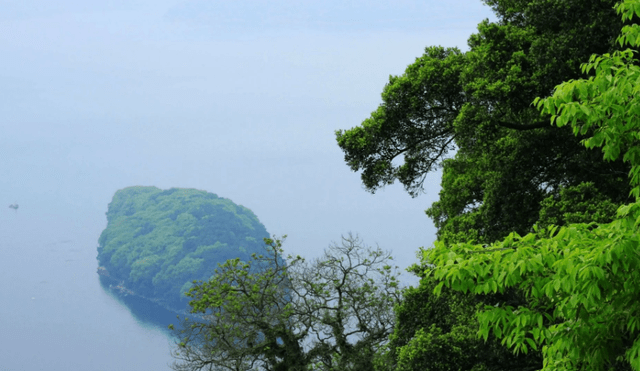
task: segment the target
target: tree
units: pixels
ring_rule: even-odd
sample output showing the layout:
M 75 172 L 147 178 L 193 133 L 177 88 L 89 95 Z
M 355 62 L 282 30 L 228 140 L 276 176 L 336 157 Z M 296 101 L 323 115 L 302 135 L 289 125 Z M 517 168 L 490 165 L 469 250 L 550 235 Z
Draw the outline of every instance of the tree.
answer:
M 165 191 L 154 187 L 135 186 L 116 191 L 109 205 L 107 216 L 107 226 L 100 235 L 97 258 L 102 276 L 119 283 L 135 294 L 149 299 L 173 311 L 184 311 L 187 307 L 187 299 L 184 295 L 193 281 L 210 278 L 211 267 L 232 257 L 240 257 L 244 260 L 249 259 L 252 253 L 262 251 L 262 238 L 270 236 L 252 211 L 229 200 L 201 190 L 173 188 Z
M 557 1 L 553 0 L 487 0 L 498 18 L 497 22 L 484 21 L 478 25 L 478 32 L 469 38 L 469 51 L 464 53 L 452 48 L 429 47 L 401 76 L 391 76 L 382 94 L 382 104 L 358 128 L 336 131 L 336 138 L 352 171 L 361 171 L 363 184 L 373 192 L 398 179 L 412 196 L 420 195 L 425 175 L 441 166 L 443 175 L 439 200 L 426 211 L 438 228 L 438 240 L 443 249 L 458 242 L 490 243 L 502 239 L 514 231 L 521 234 L 530 233 L 535 225 L 562 224 L 597 221 L 603 223 L 611 221 L 618 206 L 630 201 L 626 175 L 630 167 L 620 159 L 612 162 L 603 161 L 599 152 L 584 148 L 580 142 L 589 132 L 575 138 L 570 128 L 550 125 L 549 114 L 542 117 L 531 103 L 536 97 L 549 95 L 558 83 L 580 77 L 580 64 L 592 54 L 616 51 L 615 36 L 622 22 L 613 9 L 614 0 Z M 501 293 L 447 293 L 436 299 L 431 294 L 437 280 L 431 275 L 421 279 L 421 287 L 408 291 L 398 310 L 397 324 L 381 367 L 385 370 L 437 370 L 468 369 L 471 365 L 496 369 L 537 369 L 541 363 L 540 350 L 515 357 L 490 334 L 485 345 L 476 336 L 478 325 L 473 316 L 478 304 L 519 306 L 527 303 L 524 293 L 512 287 Z M 421 270 L 430 270 L 429 261 L 425 260 Z
M 464 243 L 448 246 L 438 242 L 434 250 L 424 252 L 424 259 L 436 267 L 428 273 L 440 282 L 433 291 L 437 292 L 445 286 L 461 292 L 471 291 L 478 294 L 499 293 L 516 287 L 527 296 L 526 305 L 513 306 L 502 303 L 484 308 L 479 315 L 480 333 L 485 339 L 492 333 L 517 352 L 527 352 L 532 349 L 542 349 L 545 370 L 579 370 L 640 369 L 640 304 L 637 299 L 640 294 L 640 235 L 640 135 L 640 70 L 633 56 L 640 45 L 640 25 L 632 24 L 623 27 L 617 41 L 621 46 L 628 44 L 629 49 L 599 56 L 594 54 L 581 68 L 584 73 L 594 73 L 587 79 L 571 80 L 557 86 L 552 96 L 534 101 L 538 109 L 550 115 L 553 123 L 559 126 L 570 126 L 575 135 L 592 134 L 581 142 L 588 148 L 601 148 L 605 159 L 612 161 L 621 157 L 630 167 L 629 177 L 635 202 L 620 207 L 613 222 L 572 224 L 562 227 L 551 227 L 544 233 L 531 233 L 523 237 L 515 233 L 488 247 Z M 614 7 L 626 22 L 640 15 L 640 0 L 626 0 Z
M 515 355 L 507 348 L 501 345 L 499 340 L 492 336 L 486 341 L 477 337 L 478 325 L 475 314 L 478 309 L 482 307 L 483 301 L 480 296 L 464 294 L 444 287 L 439 295 L 434 295 L 433 290 L 439 282 L 432 277 L 421 272 L 421 268 L 416 265 L 413 270 L 422 277 L 419 286 L 407 288 L 404 292 L 401 304 L 396 307 L 396 326 L 384 353 L 379 356 L 376 369 L 380 371 L 410 371 L 414 370 L 427 371 L 458 370 L 493 371 L 531 371 L 541 369 L 542 359 L 538 354 L 528 355 Z
M 173 356 L 183 362 L 173 364 L 175 370 L 287 370 L 291 371 L 314 370 L 372 370 L 373 356 L 386 341 L 394 323 L 393 308 L 400 296 L 396 270 L 390 264 L 391 257 L 388 252 L 364 246 L 360 238 L 351 235 L 342 238 L 341 244 L 331 244 L 322 256 L 309 263 L 299 256 L 283 259 L 282 239 L 265 239 L 266 250 L 264 255 L 254 255 L 252 260 L 245 262 L 235 259 L 229 260 L 217 268 L 209 282 L 196 282 L 186 295 L 194 299 L 190 303 L 191 311 L 198 318 L 184 321 L 179 332 L 181 339 Z
M 463 53 L 454 48 L 430 47 L 400 76 L 391 76 L 382 93 L 382 103 L 360 126 L 336 132 L 337 143 L 345 154 L 345 160 L 352 170 L 361 172 L 363 185 L 372 193 L 398 179 L 412 196 L 420 195 L 426 174 L 442 167 L 443 174 L 439 199 L 427 211 L 438 229 L 438 237 L 441 241 L 490 243 L 504 237 L 513 231 L 526 234 L 539 219 L 544 200 L 561 198 L 561 189 L 585 190 L 579 185 L 589 182 L 597 195 L 618 206 L 626 202 L 629 189 L 624 177 L 629 169 L 622 161 L 604 162 L 598 153 L 584 148 L 568 128 L 554 127 L 529 104 L 536 97 L 550 95 L 555 85 L 580 76 L 580 64 L 594 53 L 606 53 L 615 49 L 615 36 L 622 23 L 613 10 L 614 0 L 553 1 L 543 0 L 526 1 L 486 0 L 496 13 L 499 22 L 482 21 L 478 26 L 478 32 L 469 38 L 470 51 Z M 568 213 L 577 212 L 568 204 Z

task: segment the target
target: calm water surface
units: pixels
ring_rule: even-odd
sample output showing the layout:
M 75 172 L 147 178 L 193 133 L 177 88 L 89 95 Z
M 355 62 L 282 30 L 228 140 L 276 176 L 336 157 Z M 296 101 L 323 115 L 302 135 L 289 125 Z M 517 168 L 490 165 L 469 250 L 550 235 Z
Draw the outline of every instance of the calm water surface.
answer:
M 27 209 L 12 210 L 0 208 L 0 371 L 152 371 L 166 371 L 173 360 L 169 354 L 173 341 L 156 318 L 150 318 L 147 307 L 136 305 L 131 309 L 102 288 L 97 273 L 96 249 L 98 236 L 107 223 L 104 214 L 88 218 L 82 217 L 82 213 L 72 216 L 57 213 L 53 210 L 37 214 Z

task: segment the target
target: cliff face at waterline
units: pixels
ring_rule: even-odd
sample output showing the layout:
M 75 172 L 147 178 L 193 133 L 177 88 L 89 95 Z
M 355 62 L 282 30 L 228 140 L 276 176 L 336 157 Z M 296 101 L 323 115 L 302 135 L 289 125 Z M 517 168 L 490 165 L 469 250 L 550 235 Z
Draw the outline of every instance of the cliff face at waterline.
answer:
M 233 258 L 249 261 L 252 253 L 263 253 L 263 238 L 269 236 L 265 228 L 252 211 L 229 200 L 205 191 L 174 188 L 164 191 L 154 187 L 136 186 L 117 191 L 108 207 L 107 216 L 107 226 L 99 238 L 98 255 L 99 266 L 98 273 L 111 282 L 111 286 L 124 294 L 136 295 L 153 301 L 167 308 L 178 311 L 186 309 L 189 298 L 183 294 L 192 286 L 192 280 L 208 280 L 217 264 Z

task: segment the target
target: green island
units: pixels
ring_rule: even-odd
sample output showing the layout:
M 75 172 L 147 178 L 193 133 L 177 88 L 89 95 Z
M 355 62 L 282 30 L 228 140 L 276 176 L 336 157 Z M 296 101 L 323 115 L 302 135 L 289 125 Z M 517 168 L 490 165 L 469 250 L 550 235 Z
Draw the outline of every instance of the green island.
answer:
M 252 253 L 263 252 L 263 238 L 270 236 L 264 226 L 252 211 L 229 200 L 201 190 L 173 188 L 165 190 L 150 186 L 134 186 L 117 191 L 108 207 L 107 215 L 107 226 L 100 236 L 98 250 L 99 274 L 110 282 L 112 286 L 124 294 L 132 294 L 148 299 L 174 311 L 185 310 L 189 298 L 184 295 L 191 287 L 194 280 L 208 281 L 217 265 L 233 258 L 248 260 Z

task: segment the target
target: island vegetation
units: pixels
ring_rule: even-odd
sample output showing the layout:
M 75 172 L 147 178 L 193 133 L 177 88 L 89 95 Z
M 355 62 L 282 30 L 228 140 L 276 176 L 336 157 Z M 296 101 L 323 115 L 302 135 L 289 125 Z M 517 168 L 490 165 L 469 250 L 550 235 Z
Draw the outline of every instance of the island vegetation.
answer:
M 123 292 L 142 296 L 177 311 L 184 311 L 187 307 L 188 298 L 183 294 L 191 288 L 193 280 L 209 280 L 217 264 L 233 258 L 250 259 L 252 253 L 262 251 L 263 238 L 270 236 L 252 211 L 229 200 L 201 190 L 173 188 L 165 191 L 155 187 L 136 186 L 117 191 L 108 207 L 107 216 L 107 226 L 100 236 L 98 250 L 99 272 L 115 280 Z

